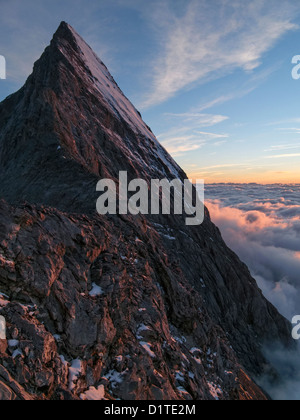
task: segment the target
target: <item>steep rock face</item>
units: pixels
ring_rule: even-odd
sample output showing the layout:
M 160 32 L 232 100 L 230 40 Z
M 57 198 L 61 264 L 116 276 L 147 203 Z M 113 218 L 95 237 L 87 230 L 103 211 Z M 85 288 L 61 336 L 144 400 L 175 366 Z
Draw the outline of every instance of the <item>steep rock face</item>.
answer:
M 17 202 L 21 199 L 51 205 L 67 211 L 94 211 L 96 195 L 95 184 L 100 177 L 118 178 L 119 170 L 127 170 L 130 178 L 138 177 L 148 180 L 152 178 L 172 178 L 180 173 L 180 177 L 184 179 L 184 173 L 160 145 L 150 130 L 142 120 L 138 112 L 124 96 L 103 64 L 75 31 L 66 24 L 62 24 L 40 60 L 35 64 L 33 73 L 21 90 L 7 99 L 0 105 L 1 149 L 0 153 L 1 177 L 4 183 L 1 187 L 1 194 L 10 201 Z
M 0 312 L 7 322 L 7 341 L 0 343 L 0 399 L 67 399 L 88 398 L 87 389 L 103 387 L 107 399 L 267 399 L 251 379 L 274 369 L 263 356 L 263 345 L 276 341 L 290 346 L 290 325 L 264 297 L 244 264 L 228 249 L 206 211 L 204 223 L 199 227 L 187 227 L 181 216 L 99 216 L 95 214 L 96 184 L 100 177 L 118 178 L 119 171 L 128 171 L 129 178 L 156 179 L 186 178 L 185 174 L 161 146 L 133 106 L 124 96 L 103 64 L 75 31 L 67 23 L 62 23 L 23 88 L 0 104 L 0 197 L 5 200 L 0 202 Z

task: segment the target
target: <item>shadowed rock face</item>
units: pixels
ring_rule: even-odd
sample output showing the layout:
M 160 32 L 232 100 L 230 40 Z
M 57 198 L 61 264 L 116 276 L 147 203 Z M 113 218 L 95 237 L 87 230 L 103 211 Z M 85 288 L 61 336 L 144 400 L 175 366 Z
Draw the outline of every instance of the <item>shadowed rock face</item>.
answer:
M 84 398 L 89 388 L 103 385 L 107 399 L 266 399 L 264 392 L 250 379 L 274 370 L 262 354 L 262 345 L 277 342 L 290 346 L 290 325 L 262 295 L 246 266 L 228 249 L 206 211 L 204 223 L 198 227 L 186 227 L 184 218 L 177 216 L 99 216 L 95 214 L 96 184 L 100 177 L 118 178 L 119 171 L 128 171 L 130 178 L 155 179 L 187 178 L 184 173 L 161 146 L 133 106 L 124 96 L 103 64 L 70 26 L 62 23 L 22 89 L 0 104 L 0 287 L 0 313 L 7 321 L 7 341 L 0 341 L 0 399 L 71 399 Z

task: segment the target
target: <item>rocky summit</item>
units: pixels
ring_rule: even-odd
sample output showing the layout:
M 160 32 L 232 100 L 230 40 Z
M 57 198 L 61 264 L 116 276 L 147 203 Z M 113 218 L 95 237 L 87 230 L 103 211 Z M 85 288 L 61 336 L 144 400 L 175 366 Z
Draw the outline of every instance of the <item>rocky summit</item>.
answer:
M 99 216 L 96 211 L 96 186 L 99 179 L 109 178 L 118 182 L 119 171 L 126 171 L 131 179 L 187 179 L 186 175 L 159 143 L 136 109 L 123 94 L 105 66 L 73 28 L 63 21 L 23 87 L 0 104 L 0 315 L 6 322 L 6 339 L 0 339 L 0 400 L 58 400 L 97 399 L 118 400 L 264 400 L 270 397 L 257 384 L 263 375 L 270 374 L 276 377 L 276 368 L 264 357 L 264 347 L 275 342 L 287 347 L 291 346 L 290 325 L 264 297 L 246 267 L 226 245 L 206 210 L 204 223 L 200 226 L 186 226 L 184 218 L 178 215 Z

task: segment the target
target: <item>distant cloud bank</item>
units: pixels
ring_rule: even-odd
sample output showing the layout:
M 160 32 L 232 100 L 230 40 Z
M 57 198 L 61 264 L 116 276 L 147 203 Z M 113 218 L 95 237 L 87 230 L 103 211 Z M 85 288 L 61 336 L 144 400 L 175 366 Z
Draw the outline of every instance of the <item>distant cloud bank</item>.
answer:
M 206 202 L 214 222 L 220 229 L 224 238 L 227 243 L 249 267 L 253 276 L 257 281 L 265 296 L 277 307 L 279 311 L 291 321 L 293 316 L 300 314 L 300 215 L 300 185 L 270 185 L 272 186 L 229 184 L 206 185 Z

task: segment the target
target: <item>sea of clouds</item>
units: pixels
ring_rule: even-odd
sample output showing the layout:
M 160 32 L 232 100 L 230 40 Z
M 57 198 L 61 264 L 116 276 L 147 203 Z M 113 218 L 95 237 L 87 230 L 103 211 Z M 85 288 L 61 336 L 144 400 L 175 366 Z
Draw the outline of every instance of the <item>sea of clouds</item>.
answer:
M 294 316 L 300 314 L 300 185 L 279 185 L 233 184 L 215 184 L 206 186 L 206 204 L 210 211 L 213 222 L 219 227 L 226 242 L 248 266 L 253 276 L 257 281 L 265 296 L 277 307 L 279 311 L 291 321 Z
M 295 315 L 300 315 L 300 185 L 216 184 L 206 186 L 206 204 L 210 211 L 213 222 L 219 227 L 226 242 L 248 266 L 253 276 L 265 295 L 290 322 Z M 300 400 L 300 350 L 290 353 L 283 349 L 274 348 L 266 350 L 266 355 L 273 363 L 281 374 L 283 381 L 279 384 L 270 383 L 269 378 L 264 378 L 259 382 L 275 400 Z

